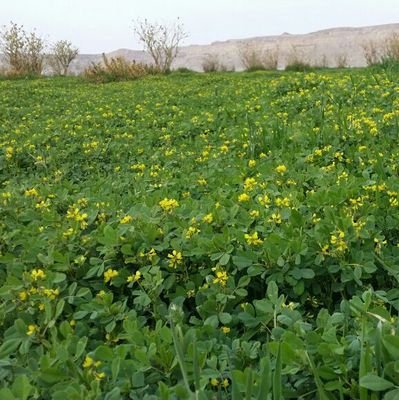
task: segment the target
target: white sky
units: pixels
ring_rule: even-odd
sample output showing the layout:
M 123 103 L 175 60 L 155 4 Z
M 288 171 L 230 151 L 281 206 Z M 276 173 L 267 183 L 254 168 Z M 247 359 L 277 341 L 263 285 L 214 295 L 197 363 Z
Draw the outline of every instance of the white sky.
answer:
M 94 53 L 107 52 L 122 48 L 141 49 L 140 45 L 133 33 L 133 21 L 139 18 L 162 22 L 172 21 L 179 16 L 189 36 L 183 44 L 205 44 L 219 40 L 279 34 L 284 32 L 295 33 L 304 33 L 332 27 L 373 25 L 389 23 L 399 23 L 399 0 L 202 0 L 198 1 L 182 0 L 0 0 L 0 25 L 7 25 L 11 20 L 24 26 L 27 31 L 36 28 L 37 32 L 51 41 L 66 39 L 79 47 L 81 53 Z

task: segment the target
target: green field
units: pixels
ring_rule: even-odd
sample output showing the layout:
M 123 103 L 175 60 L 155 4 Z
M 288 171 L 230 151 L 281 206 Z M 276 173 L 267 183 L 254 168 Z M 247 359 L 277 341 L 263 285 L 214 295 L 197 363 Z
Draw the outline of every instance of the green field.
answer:
M 12 399 L 247 399 L 335 399 L 399 399 L 399 196 L 399 74 L 368 70 L 334 72 L 294 73 L 175 74 L 150 77 L 138 81 L 95 85 L 76 78 L 0 81 L 0 400 Z

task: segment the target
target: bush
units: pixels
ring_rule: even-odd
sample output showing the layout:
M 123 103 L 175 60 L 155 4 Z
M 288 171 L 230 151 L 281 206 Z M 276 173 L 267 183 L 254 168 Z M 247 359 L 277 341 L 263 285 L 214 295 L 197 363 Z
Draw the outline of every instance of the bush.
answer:
M 313 70 L 315 68 L 307 61 L 306 61 L 304 56 L 299 54 L 298 55 L 297 49 L 293 48 L 291 52 L 288 57 L 287 63 L 284 70 L 288 71 L 301 72 L 305 72 Z
M 347 68 L 348 66 L 348 58 L 346 53 L 341 53 L 336 56 L 336 67 L 339 68 Z
M 285 68 L 286 71 L 301 72 L 306 72 L 311 71 L 315 68 L 310 65 L 310 64 L 303 61 L 298 61 L 300 60 L 291 63 L 288 63 Z
M 362 45 L 364 57 L 368 66 L 379 66 L 383 68 L 387 68 L 399 63 L 399 34 L 395 33 L 386 38 L 385 42 L 379 44 L 373 41 L 370 41 Z
M 189 68 L 185 67 L 180 67 L 178 68 L 173 70 L 172 72 L 174 73 L 191 74 L 195 73 L 197 72 Z
M 99 63 L 93 63 L 85 69 L 83 76 L 90 81 L 98 83 L 102 83 L 137 79 L 149 75 L 160 73 L 159 69 L 154 66 L 141 63 L 134 61 L 131 62 L 122 57 L 110 58 L 109 60 L 104 53 L 103 56 L 103 61 Z
M 3 54 L 8 67 L 7 70 L 7 75 L 16 76 L 34 76 L 41 75 L 44 65 L 44 51 L 46 46 L 44 40 L 34 32 L 27 33 L 23 27 L 13 22 L 11 22 L 9 27 L 4 26 L 0 34 L 0 50 Z
M 219 59 L 218 55 L 212 54 L 207 54 L 203 60 L 202 65 L 202 67 L 203 71 L 207 73 L 212 72 L 225 72 L 228 70 L 227 66 L 221 63 Z
M 242 63 L 244 67 L 247 72 L 262 70 L 273 70 L 277 69 L 278 61 L 278 48 L 265 50 L 258 47 L 252 44 L 247 44 L 240 47 L 239 52 L 240 58 Z

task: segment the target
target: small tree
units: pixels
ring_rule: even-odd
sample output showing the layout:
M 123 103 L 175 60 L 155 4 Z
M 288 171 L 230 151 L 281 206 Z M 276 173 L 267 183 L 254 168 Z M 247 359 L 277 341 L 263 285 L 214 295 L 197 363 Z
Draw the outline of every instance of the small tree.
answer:
M 40 75 L 42 72 L 44 64 L 44 59 L 45 41 L 34 32 L 27 33 L 23 27 L 11 21 L 9 27 L 4 26 L 0 34 L 0 50 L 4 55 L 7 63 L 12 73 L 21 74 L 27 74 Z
M 49 62 L 51 67 L 53 71 L 56 75 L 67 75 L 69 67 L 71 63 L 77 56 L 79 52 L 78 48 L 73 47 L 71 42 L 65 40 L 61 40 L 53 44 L 51 48 L 51 54 L 49 58 Z
M 146 19 L 143 21 L 137 21 L 134 31 L 143 45 L 145 50 L 150 54 L 157 68 L 162 72 L 170 71 L 173 60 L 177 57 L 179 44 L 188 36 L 179 20 L 178 20 L 172 25 L 166 25 L 158 23 L 151 23 Z

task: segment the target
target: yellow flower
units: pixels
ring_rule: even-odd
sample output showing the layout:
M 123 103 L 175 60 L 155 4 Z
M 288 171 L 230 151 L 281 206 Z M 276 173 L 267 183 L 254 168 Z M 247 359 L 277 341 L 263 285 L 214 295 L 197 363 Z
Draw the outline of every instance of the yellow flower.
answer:
M 26 301 L 28 297 L 28 293 L 26 291 L 22 291 L 18 293 L 18 296 L 21 301 Z
M 330 242 L 334 247 L 337 252 L 342 253 L 348 248 L 346 243 L 344 239 L 345 237 L 345 233 L 341 230 L 337 230 L 337 232 L 331 235 L 330 240 Z
M 263 240 L 258 237 L 258 232 L 254 232 L 252 235 L 248 234 L 245 234 L 244 236 L 247 243 L 247 244 L 251 245 L 255 245 L 262 244 L 263 242 Z
M 251 160 L 248 161 L 248 164 L 249 168 L 252 168 L 256 166 L 256 160 L 251 159 Z
M 222 153 L 226 153 L 230 150 L 229 149 L 227 145 L 224 145 L 220 146 L 220 150 Z
M 141 279 L 142 275 L 140 271 L 135 271 L 137 272 L 133 275 L 131 275 L 127 278 L 127 282 L 130 283 L 139 281 Z
M 259 217 L 260 213 L 258 210 L 251 210 L 250 213 L 249 213 L 252 218 L 256 218 Z
M 177 267 L 177 265 L 181 264 L 183 258 L 182 253 L 175 250 L 173 250 L 172 253 L 168 254 L 168 263 L 170 267 L 175 268 Z
M 148 251 L 147 255 L 148 258 L 151 262 L 153 258 L 157 256 L 157 254 L 154 248 L 151 248 L 149 252 Z
M 276 172 L 280 174 L 284 174 L 287 170 L 287 167 L 285 165 L 281 164 L 282 165 L 278 165 L 275 170 Z
M 231 331 L 230 327 L 224 326 L 222 326 L 221 329 L 221 331 L 225 334 L 229 333 Z
M 46 275 L 42 269 L 33 269 L 30 275 L 33 280 L 36 281 L 39 279 L 45 279 Z
M 37 325 L 31 324 L 29 325 L 28 326 L 27 335 L 30 336 L 34 335 L 38 330 L 38 329 Z
M 276 224 L 281 224 L 282 221 L 280 213 L 277 212 L 272 214 L 268 221 L 270 222 L 274 222 Z
M 179 203 L 176 201 L 178 200 L 165 198 L 158 203 L 159 205 L 164 211 L 169 213 L 179 206 Z
M 125 216 L 120 219 L 120 224 L 127 224 L 131 222 L 132 222 L 133 219 L 132 216 L 128 215 Z
M 81 213 L 79 208 L 78 207 L 70 206 L 67 212 L 67 219 L 70 219 L 75 221 L 79 223 L 81 228 L 81 229 L 85 229 L 88 225 L 87 221 L 88 217 L 88 213 Z
M 204 222 L 205 223 L 211 224 L 213 221 L 213 214 L 211 213 L 207 214 L 202 218 L 203 223 Z
M 275 201 L 276 206 L 281 207 L 288 207 L 290 206 L 290 202 L 289 198 L 285 197 L 283 198 L 276 198 Z
M 197 227 L 190 226 L 187 231 L 185 237 L 186 239 L 190 239 L 191 237 L 197 233 L 201 232 L 200 231 Z
M 113 278 L 118 276 L 119 274 L 117 270 L 109 269 L 108 270 L 104 272 L 104 282 L 106 283 L 110 282 Z
M 101 373 L 96 373 L 94 374 L 96 379 L 96 380 L 100 380 L 104 379 L 106 375 L 105 374 L 104 372 L 99 372 Z
M 91 357 L 87 355 L 85 358 L 84 362 L 83 363 L 83 368 L 87 369 L 88 368 L 92 367 L 94 365 L 94 361 Z
M 213 281 L 214 284 L 219 284 L 224 287 L 227 284 L 228 276 L 226 271 L 221 270 L 216 272 L 216 276 Z
M 268 208 L 269 205 L 271 201 L 270 200 L 269 196 L 266 194 L 262 195 L 264 196 L 259 196 L 258 198 L 258 202 L 263 206 L 267 208 Z
M 25 196 L 28 197 L 35 197 L 39 196 L 39 195 L 38 191 L 34 188 L 30 189 L 27 189 L 24 193 Z
M 207 183 L 206 179 L 202 178 L 201 178 L 197 180 L 197 182 L 200 186 L 204 186 L 208 184 Z
M 250 196 L 246 193 L 243 193 L 238 196 L 238 201 L 241 202 L 248 202 L 250 200 Z
M 244 190 L 246 191 L 250 191 L 254 189 L 256 187 L 257 183 L 255 179 L 256 178 L 250 177 L 252 178 L 246 178 L 244 184 Z
M 329 244 L 327 244 L 321 247 L 321 251 L 323 255 L 328 255 L 329 253 Z
M 221 385 L 225 388 L 227 388 L 229 385 L 229 381 L 226 377 L 222 382 Z
M 219 380 L 215 378 L 212 378 L 210 381 L 211 385 L 215 387 L 219 385 Z

